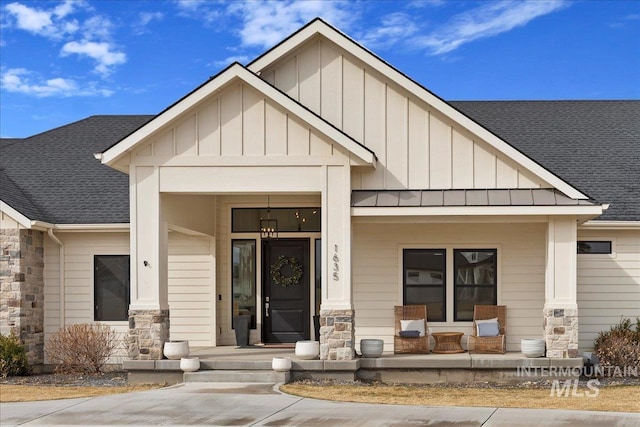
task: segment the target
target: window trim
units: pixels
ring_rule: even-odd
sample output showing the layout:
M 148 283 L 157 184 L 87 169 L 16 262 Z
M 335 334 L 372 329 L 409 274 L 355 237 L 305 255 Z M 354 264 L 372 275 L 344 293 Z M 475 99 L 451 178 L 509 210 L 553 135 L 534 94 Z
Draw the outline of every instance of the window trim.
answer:
M 613 237 L 607 237 L 577 236 L 576 241 L 576 253 L 578 258 L 589 259 L 589 260 L 596 259 L 614 259 L 617 257 L 616 246 L 616 239 Z M 598 241 L 610 242 L 611 246 L 611 253 L 579 253 L 577 247 L 579 242 L 590 242 L 595 242 L 600 242 Z
M 460 285 L 457 283 L 456 264 L 456 252 L 461 252 L 465 251 L 472 252 L 494 252 L 494 283 L 492 286 L 495 290 L 494 294 L 493 305 L 497 305 L 498 297 L 498 248 L 460 248 L 454 247 L 452 250 L 453 276 L 452 280 L 453 292 L 453 322 L 466 322 L 473 321 L 473 319 L 469 320 L 465 319 L 461 320 L 457 318 L 458 313 L 457 309 L 458 301 L 456 294 L 458 287 L 465 288 L 487 288 L 490 286 L 484 285 Z
M 400 271 L 402 276 L 401 286 L 402 298 L 402 304 L 406 305 L 406 292 L 407 288 L 406 279 L 406 274 L 404 259 L 406 251 L 428 251 L 435 252 L 439 251 L 443 253 L 443 283 L 440 285 L 419 285 L 431 288 L 442 288 L 443 306 L 442 308 L 443 320 L 431 320 L 431 322 L 446 322 L 448 310 L 447 309 L 447 252 L 446 248 L 403 248 L 401 251 L 402 254 Z M 418 285 L 409 285 L 413 287 L 418 287 Z M 428 318 L 428 311 L 427 316 Z
M 453 266 L 454 262 L 453 255 L 453 250 L 463 248 L 470 250 L 479 250 L 487 248 L 493 249 L 497 251 L 497 272 L 496 297 L 498 305 L 502 303 L 501 285 L 502 281 L 502 264 L 503 244 L 501 243 L 488 241 L 483 243 L 471 243 L 463 241 L 454 243 L 438 241 L 427 243 L 408 243 L 404 242 L 398 244 L 397 261 L 397 304 L 400 305 L 404 303 L 404 294 L 403 277 L 404 273 L 403 260 L 403 253 L 404 249 L 432 249 L 435 247 L 444 248 L 446 251 L 446 278 L 454 278 L 454 271 Z M 438 322 L 434 321 L 430 322 L 430 326 L 433 325 L 437 327 L 468 327 L 472 325 L 472 321 L 455 321 L 452 314 L 451 318 L 447 317 L 446 321 Z M 447 279 L 446 287 L 446 312 L 449 313 L 453 313 L 454 307 L 455 292 L 453 284 L 450 286 Z
M 132 264 L 130 253 L 116 252 L 90 252 L 91 262 L 91 280 L 92 286 L 91 290 L 92 310 L 92 322 L 99 322 L 104 324 L 117 326 L 120 325 L 128 324 L 129 311 L 131 304 Z M 129 289 L 127 305 L 127 318 L 120 320 L 97 320 L 96 317 L 97 312 L 96 307 L 97 303 L 96 292 L 96 257 L 104 257 L 128 257 L 129 265 Z
M 230 272 L 230 285 L 231 289 L 230 302 L 230 312 L 231 320 L 230 325 L 230 330 L 234 331 L 233 321 L 234 313 L 234 295 L 233 272 L 233 254 L 234 242 L 239 241 L 252 241 L 254 244 L 254 280 L 253 280 L 255 288 L 253 294 L 256 309 L 255 318 L 255 325 L 250 323 L 249 328 L 251 330 L 256 330 L 261 323 L 258 317 L 261 313 L 260 308 L 260 304 L 258 304 L 258 285 L 259 287 L 257 270 L 259 263 L 259 257 L 258 240 L 254 237 L 247 237 L 245 238 L 232 238 L 230 242 L 230 260 L 229 264 Z

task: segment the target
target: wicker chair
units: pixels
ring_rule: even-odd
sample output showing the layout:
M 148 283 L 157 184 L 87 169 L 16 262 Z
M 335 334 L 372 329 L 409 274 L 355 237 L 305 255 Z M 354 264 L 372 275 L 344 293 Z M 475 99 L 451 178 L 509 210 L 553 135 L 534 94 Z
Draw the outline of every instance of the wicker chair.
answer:
M 506 350 L 506 306 L 500 305 L 474 305 L 473 332 L 468 338 L 468 352 L 473 353 L 504 354 Z M 499 336 L 482 337 L 477 336 L 477 320 L 487 320 L 488 319 L 497 318 L 499 325 Z
M 394 306 L 395 321 L 394 350 L 394 354 L 405 353 L 429 353 L 429 339 L 427 331 L 427 310 L 425 305 L 408 305 L 404 306 Z M 400 337 L 401 325 L 401 320 L 419 320 L 424 319 L 424 325 L 425 335 L 422 337 Z

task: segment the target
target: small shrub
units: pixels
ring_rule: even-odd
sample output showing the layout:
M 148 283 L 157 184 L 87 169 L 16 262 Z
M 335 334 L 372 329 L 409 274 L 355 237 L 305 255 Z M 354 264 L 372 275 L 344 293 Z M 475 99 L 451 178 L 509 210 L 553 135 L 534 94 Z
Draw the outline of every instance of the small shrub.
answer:
M 601 366 L 605 368 L 612 367 L 618 367 L 622 369 L 626 367 L 633 368 L 640 368 L 640 318 L 636 318 L 636 323 L 632 326 L 631 320 L 622 318 L 619 323 L 611 327 L 609 331 L 604 332 L 600 332 L 595 341 L 595 352 L 599 359 Z
M 106 324 L 87 324 L 69 325 L 53 334 L 45 345 L 45 351 L 52 363 L 56 365 L 56 372 L 65 373 L 99 373 L 102 369 L 119 344 L 117 333 Z
M 0 376 L 4 378 L 11 376 L 27 375 L 30 370 L 26 353 L 17 335 L 13 329 L 9 335 L 0 335 Z

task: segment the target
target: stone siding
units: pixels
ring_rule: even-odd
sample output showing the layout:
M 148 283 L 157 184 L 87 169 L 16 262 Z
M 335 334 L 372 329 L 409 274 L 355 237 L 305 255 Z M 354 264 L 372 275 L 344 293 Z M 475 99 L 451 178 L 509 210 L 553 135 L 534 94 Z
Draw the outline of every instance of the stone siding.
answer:
M 578 309 L 562 309 L 544 308 L 544 334 L 546 342 L 546 356 L 550 358 L 573 358 L 578 356 Z
M 128 348 L 128 355 L 131 360 L 160 360 L 163 356 L 163 347 L 165 342 L 169 340 L 169 310 L 129 310 L 129 317 Z
M 320 360 L 351 360 L 354 356 L 355 330 L 353 310 L 320 310 Z
M 16 331 L 25 349 L 30 365 L 44 364 L 44 234 L 40 231 L 20 229 L 0 229 L 0 301 L 0 326 L 3 332 L 7 332 L 12 329 Z

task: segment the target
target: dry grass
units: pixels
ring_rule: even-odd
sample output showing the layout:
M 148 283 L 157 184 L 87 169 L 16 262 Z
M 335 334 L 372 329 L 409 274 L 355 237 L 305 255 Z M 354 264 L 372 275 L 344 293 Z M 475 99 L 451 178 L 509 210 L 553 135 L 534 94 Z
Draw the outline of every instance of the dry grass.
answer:
M 49 385 L 45 386 L 31 385 L 16 385 L 0 384 L 0 403 L 15 402 L 22 402 L 46 400 L 69 399 L 73 398 L 92 397 L 115 394 L 143 391 L 162 387 L 158 385 L 112 386 L 114 387 L 94 386 L 57 386 Z
M 451 388 L 420 386 L 375 385 L 371 386 L 345 385 L 325 385 L 293 383 L 281 387 L 282 391 L 298 396 L 318 399 L 368 403 L 431 406 L 462 406 L 481 407 L 526 408 L 538 409 L 542 408 L 599 411 L 628 412 L 640 412 L 640 386 L 614 386 L 600 387 L 597 397 L 559 397 L 555 394 L 551 397 L 551 389 L 498 389 L 476 388 Z M 593 394 L 593 390 L 586 388 L 577 388 L 576 393 Z

